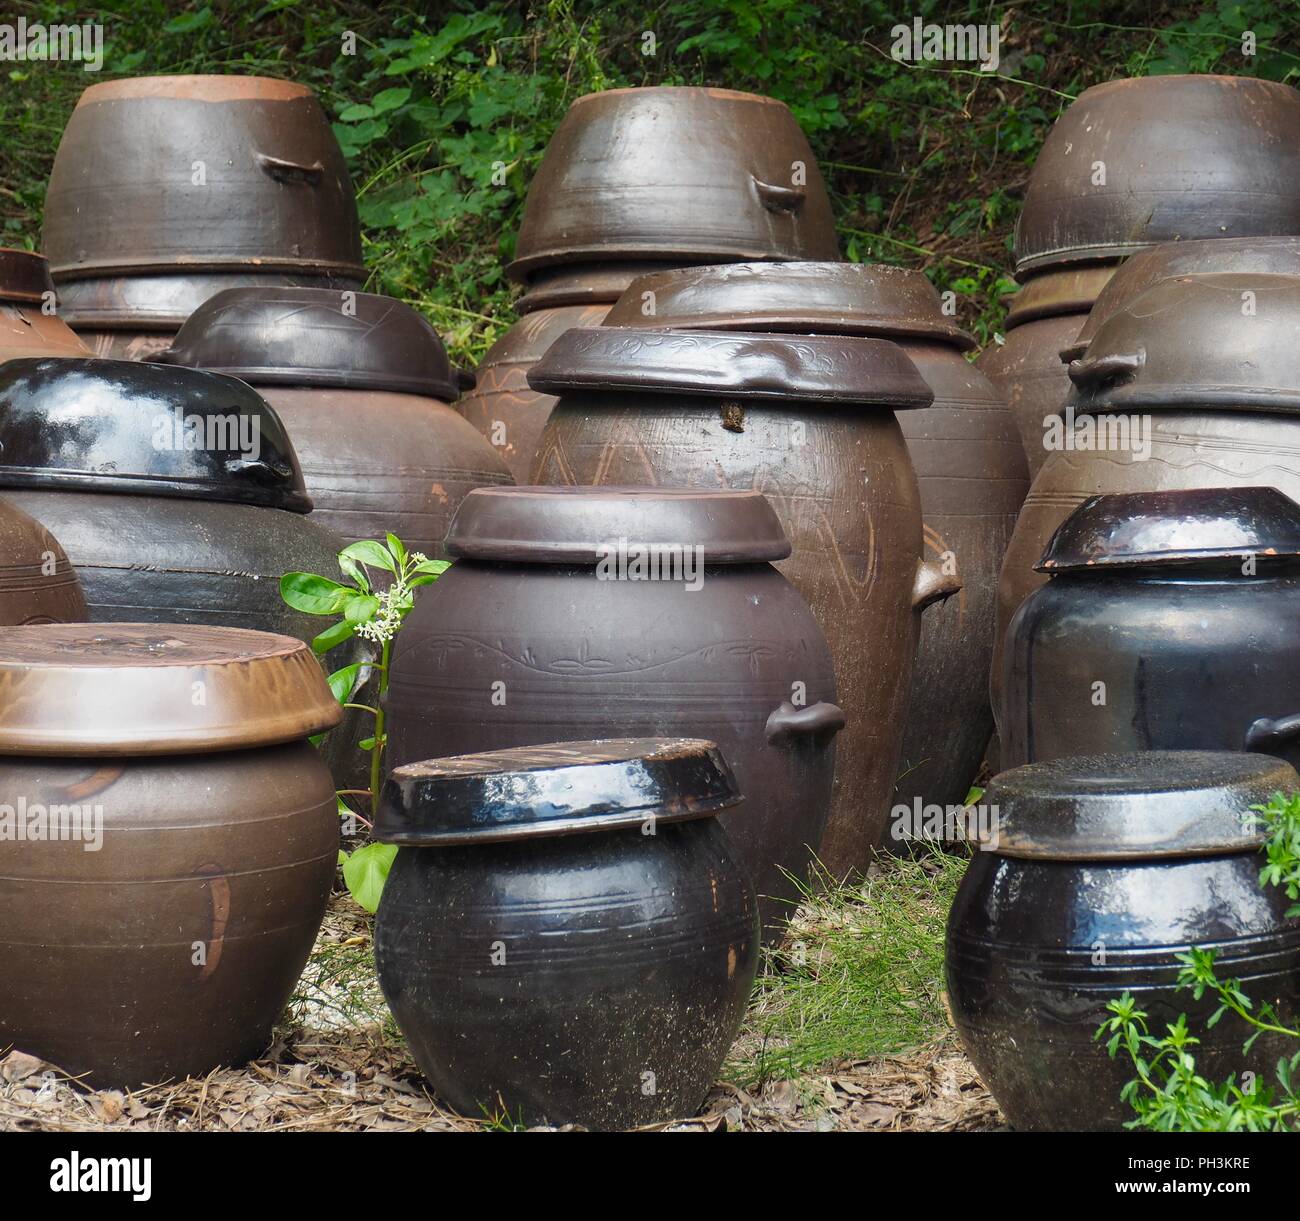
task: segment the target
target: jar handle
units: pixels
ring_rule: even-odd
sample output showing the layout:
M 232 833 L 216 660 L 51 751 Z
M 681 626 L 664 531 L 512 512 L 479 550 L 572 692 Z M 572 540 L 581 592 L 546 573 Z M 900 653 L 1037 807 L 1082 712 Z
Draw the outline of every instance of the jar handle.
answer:
M 276 181 L 283 184 L 293 184 L 304 183 L 315 186 L 319 184 L 324 172 L 324 165 L 319 160 L 310 165 L 304 165 L 258 152 L 255 158 L 260 169 Z
M 802 188 L 788 187 L 767 183 L 751 174 L 751 179 L 761 202 L 766 209 L 773 212 L 784 212 L 793 214 L 803 207 L 806 197 L 806 191 Z
M 1269 750 L 1300 737 L 1300 714 L 1293 714 L 1279 718 L 1262 717 L 1255 720 L 1248 729 L 1245 736 L 1244 749 L 1249 752 L 1268 753 Z
M 933 603 L 944 600 L 962 590 L 963 584 L 956 575 L 944 572 L 942 566 L 933 561 L 919 560 L 912 595 L 912 608 L 921 611 Z
M 248 459 L 240 457 L 232 457 L 225 460 L 225 470 L 233 477 L 247 477 L 253 480 L 267 483 L 283 481 L 292 477 L 294 470 L 285 462 L 269 463 L 262 459 Z
M 1134 375 L 1145 365 L 1145 351 L 1141 349 L 1131 354 L 1110 354 L 1090 358 L 1086 356 L 1069 362 L 1068 375 L 1073 383 L 1082 390 L 1092 389 L 1096 390 L 1106 385 Z
M 846 718 L 841 708 L 833 703 L 821 702 L 797 709 L 790 701 L 785 701 L 768 718 L 765 729 L 767 740 L 774 745 L 788 744 L 798 737 L 837 732 L 845 726 Z

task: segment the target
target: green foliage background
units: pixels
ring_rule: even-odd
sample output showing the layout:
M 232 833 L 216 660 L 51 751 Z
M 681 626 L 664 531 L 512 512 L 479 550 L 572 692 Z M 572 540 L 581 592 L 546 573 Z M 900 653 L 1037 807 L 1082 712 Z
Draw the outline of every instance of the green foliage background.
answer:
M 110 76 L 185 72 L 254 73 L 290 78 L 314 87 L 332 117 L 358 189 L 372 289 L 400 296 L 425 311 L 460 360 L 475 360 L 512 320 L 516 289 L 504 278 L 527 187 L 552 132 L 573 99 L 593 90 L 632 85 L 707 84 L 766 93 L 789 103 L 811 139 L 832 192 L 845 258 L 918 266 L 959 296 L 963 320 L 983 341 L 999 325 L 1010 280 L 1012 228 L 1030 166 L 1053 120 L 1083 88 L 1114 77 L 1172 72 L 1221 72 L 1295 81 L 1300 77 L 1295 0 L 1179 4 L 1085 1 L 1009 5 L 919 0 L 900 8 L 873 0 L 563 0 L 361 4 L 346 0 L 233 0 L 190 7 L 151 0 L 121 1 L 97 12 L 66 3 L 11 3 L 4 21 L 100 20 L 108 43 L 103 73 L 95 78 L 75 64 L 9 63 L 0 106 L 0 215 L 4 244 L 37 248 L 45 183 L 63 125 L 83 87 Z M 998 21 L 1003 32 L 1000 73 L 987 76 L 974 65 L 897 63 L 889 56 L 891 26 L 917 18 L 942 24 Z M 504 187 L 490 182 L 494 161 L 510 167 Z M 1242 30 L 1256 35 L 1256 57 L 1242 55 Z M 356 34 L 355 55 L 341 54 L 346 31 Z

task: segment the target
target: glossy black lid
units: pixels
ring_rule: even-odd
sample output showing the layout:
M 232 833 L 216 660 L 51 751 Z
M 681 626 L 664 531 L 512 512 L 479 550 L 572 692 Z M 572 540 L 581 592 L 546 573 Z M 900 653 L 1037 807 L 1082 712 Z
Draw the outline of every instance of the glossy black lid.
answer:
M 1233 488 L 1187 489 L 1094 496 L 1085 501 L 1057 528 L 1035 569 L 1045 573 L 1154 566 L 1239 568 L 1247 556 L 1262 564 L 1300 557 L 1300 505 L 1273 486 Z
M 227 289 L 213 296 L 191 314 L 168 349 L 152 358 L 157 362 L 192 366 L 235 376 L 256 385 L 323 386 L 420 394 L 448 401 L 459 397 L 459 383 L 440 338 L 423 316 L 402 302 L 385 296 L 342 289 L 299 287 L 244 287 Z
M 384 784 L 373 838 L 383 842 L 413 845 L 454 845 L 638 827 L 650 821 L 677 822 L 707 817 L 739 803 L 741 796 L 731 771 L 713 742 L 697 739 L 633 738 L 544 744 L 419 762 L 396 768 Z
M 761 493 L 750 490 L 717 490 L 635 487 L 514 486 L 473 488 L 461 502 L 444 542 L 449 556 L 485 561 L 592 565 L 611 555 L 622 539 L 631 547 L 696 548 L 708 564 L 755 563 L 785 559 L 792 548 L 773 507 Z
M 1257 850 L 1266 837 L 1251 817 L 1252 807 L 1266 804 L 1274 793 L 1300 790 L 1300 777 L 1290 764 L 1268 755 L 1209 751 L 1156 751 L 1125 754 L 1083 756 L 1033 763 L 1001 773 L 991 781 L 980 801 L 995 812 L 996 839 L 989 849 L 1004 856 L 1068 860 L 1136 859 L 1227 854 Z
M 233 378 L 191 369 L 91 358 L 15 359 L 0 365 L 0 487 L 122 493 L 233 502 L 307 513 L 311 509 L 297 457 L 279 416 L 250 386 Z
M 572 391 L 612 390 L 772 399 L 905 409 L 930 406 L 935 396 L 905 352 L 893 341 L 841 335 L 797 335 L 720 331 L 598 327 L 570 329 L 562 334 L 527 375 L 531 388 L 557 396 Z

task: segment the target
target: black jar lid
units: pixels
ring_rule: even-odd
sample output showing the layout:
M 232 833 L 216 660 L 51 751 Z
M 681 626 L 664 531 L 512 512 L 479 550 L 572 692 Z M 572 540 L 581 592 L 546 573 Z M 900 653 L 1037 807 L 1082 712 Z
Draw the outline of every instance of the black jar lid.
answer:
M 573 391 L 615 390 L 722 397 L 726 396 L 903 409 L 930 406 L 934 395 L 904 350 L 893 341 L 842 335 L 796 335 L 722 331 L 609 327 L 573 328 L 563 333 L 527 375 L 532 389 L 557 395 Z
M 294 448 L 278 415 L 253 388 L 234 378 L 192 369 L 92 358 L 23 358 L 0 365 L 0 487 L 137 494 L 249 504 L 306 513 L 312 508 Z
M 1239 568 L 1247 556 L 1264 565 L 1300 558 L 1300 505 L 1273 486 L 1234 488 L 1186 489 L 1093 496 L 1083 503 L 1057 528 L 1035 569 L 1046 573 L 1106 569 L 1127 569 L 1151 566 L 1176 567 Z
M 381 295 L 331 288 L 260 286 L 228 289 L 214 295 L 192 313 L 170 347 L 153 358 L 156 362 L 190 366 L 227 374 L 257 385 L 315 386 L 419 394 L 451 402 L 459 396 L 459 382 L 441 339 L 422 315 L 401 301 Z
M 715 744 L 701 739 L 630 738 L 543 744 L 419 762 L 395 768 L 384 785 L 373 835 L 378 841 L 409 845 L 449 845 L 498 841 L 638 827 L 650 821 L 679 822 L 711 816 L 742 801 L 734 776 Z
M 1125 754 L 1083 756 L 1033 763 L 1001 773 L 991 781 L 980 801 L 996 813 L 996 835 L 988 850 L 1010 857 L 1068 860 L 1138 859 L 1218 855 L 1256 851 L 1265 840 L 1265 831 L 1252 819 L 1252 807 L 1266 804 L 1274 793 L 1300 790 L 1300 777 L 1288 762 L 1263 754 L 1205 751 L 1153 751 Z
M 700 548 L 699 554 L 708 564 L 743 564 L 782 560 L 791 554 L 791 544 L 770 502 L 758 491 L 636 487 L 514 486 L 473 488 L 461 502 L 449 528 L 444 546 L 451 557 L 484 561 L 588 565 L 610 556 L 622 539 L 629 547 Z

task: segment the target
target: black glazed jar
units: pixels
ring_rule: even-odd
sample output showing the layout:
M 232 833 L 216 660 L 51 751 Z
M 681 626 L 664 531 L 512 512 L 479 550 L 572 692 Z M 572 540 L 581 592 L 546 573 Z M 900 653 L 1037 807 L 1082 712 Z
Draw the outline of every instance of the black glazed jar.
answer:
M 618 1130 L 692 1115 L 703 1102 L 743 1017 L 758 960 L 759 928 L 755 894 L 714 814 L 741 801 L 732 774 L 713 743 L 688 739 L 611 739 L 551 744 L 429 761 L 395 769 L 386 783 L 375 828 L 376 839 L 401 845 L 386 883 L 376 922 L 376 965 L 384 995 L 422 1071 L 440 1097 L 465 1116 Z
M 1208 1027 L 1218 1001 L 1176 988 L 1181 955 L 1193 947 L 1215 950 L 1219 979 L 1237 979 L 1256 1006 L 1271 1002 L 1282 1022 L 1293 1027 L 1300 1007 L 1300 921 L 1285 915 L 1292 904 L 1282 889 L 1260 885 L 1262 832 L 1248 817 L 1252 807 L 1300 788 L 1300 778 L 1289 764 L 1261 754 L 1158 750 L 1124 755 L 1083 756 L 1026 765 L 995 777 L 982 799 L 998 812 L 996 838 L 972 860 L 949 914 L 946 949 L 948 992 L 953 1020 L 969 1057 L 1013 1128 L 1020 1130 L 1118 1130 L 1136 1114 L 1119 1095 L 1136 1070 L 1122 1050 L 1113 1060 L 1095 1035 L 1111 1001 L 1130 991 L 1157 1038 L 1184 1012 L 1199 1043 L 1193 1050 L 1198 1074 L 1215 1083 L 1250 1072 L 1270 1083 L 1280 1056 L 1295 1054 L 1294 1039 L 1265 1034 L 1243 1053 L 1253 1029 L 1233 1014 Z
M 1089 498 L 1060 526 L 1035 568 L 1051 578 L 1026 598 L 1009 626 L 1003 654 L 1002 761 L 1006 766 L 1082 753 L 1114 753 L 1158 749 L 1261 750 L 1300 766 L 1300 505 L 1274 487 L 1242 487 L 1113 494 Z

